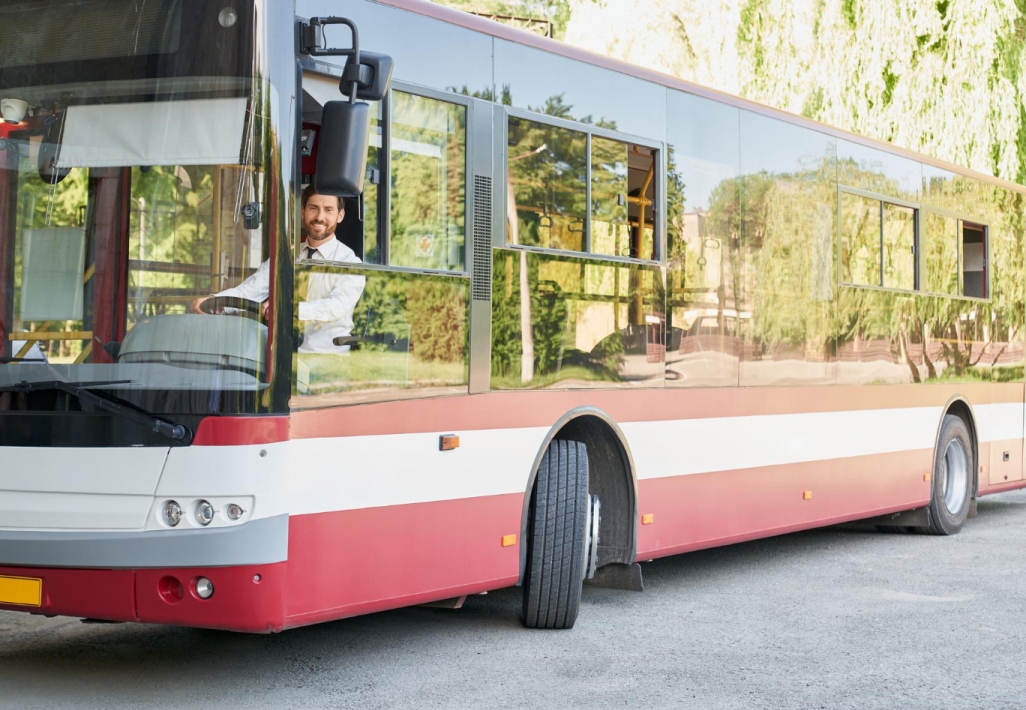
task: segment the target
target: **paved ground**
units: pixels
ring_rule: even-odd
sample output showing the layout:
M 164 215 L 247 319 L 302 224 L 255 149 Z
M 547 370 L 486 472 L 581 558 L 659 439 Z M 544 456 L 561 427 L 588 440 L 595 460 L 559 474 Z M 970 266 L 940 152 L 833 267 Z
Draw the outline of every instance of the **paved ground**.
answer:
M 955 538 L 823 530 L 691 554 L 644 565 L 647 590 L 641 594 L 586 588 L 577 627 L 569 632 L 528 631 L 518 625 L 519 590 L 505 590 L 471 599 L 462 611 L 410 608 L 266 637 L 133 625 L 84 625 L 72 619 L 43 619 L 0 611 L 0 708 L 108 707 L 211 708 L 346 707 L 375 708 L 605 707 L 784 708 L 1026 708 L 1026 492 L 1017 492 L 982 500 L 979 515 Z

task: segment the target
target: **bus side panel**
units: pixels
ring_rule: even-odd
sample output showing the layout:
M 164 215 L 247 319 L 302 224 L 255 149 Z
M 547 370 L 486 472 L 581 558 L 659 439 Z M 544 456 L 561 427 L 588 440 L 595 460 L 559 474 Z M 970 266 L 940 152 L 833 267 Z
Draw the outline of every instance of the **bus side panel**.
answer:
M 639 514 L 652 516 L 651 523 L 640 525 L 637 559 L 642 560 L 800 530 L 924 506 L 929 503 L 933 450 L 918 450 L 857 457 L 642 480 L 639 484 Z
M 519 576 L 521 519 L 524 494 L 499 495 L 300 515 L 290 517 L 286 626 L 296 626 L 485 591 L 515 584 Z

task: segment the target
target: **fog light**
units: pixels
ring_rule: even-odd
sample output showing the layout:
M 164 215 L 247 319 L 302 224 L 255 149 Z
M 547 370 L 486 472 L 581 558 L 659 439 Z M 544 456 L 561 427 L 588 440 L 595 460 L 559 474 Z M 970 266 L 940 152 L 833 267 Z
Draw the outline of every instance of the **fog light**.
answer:
M 220 25 L 225 28 L 229 28 L 235 25 L 238 18 L 236 10 L 230 7 L 225 7 L 219 12 L 218 19 Z
M 214 587 L 211 581 L 203 576 L 196 579 L 196 594 L 202 599 L 208 599 L 214 594 Z
M 226 511 L 227 515 L 230 520 L 235 521 L 239 520 L 245 512 L 243 508 L 237 504 L 232 503 L 228 506 Z
M 202 500 L 197 503 L 196 510 L 196 520 L 203 526 L 209 525 L 213 518 L 214 514 L 214 510 L 211 504 L 204 500 Z
M 169 526 L 174 527 L 178 525 L 181 520 L 183 511 L 180 505 L 174 500 L 166 501 L 163 511 L 164 520 Z

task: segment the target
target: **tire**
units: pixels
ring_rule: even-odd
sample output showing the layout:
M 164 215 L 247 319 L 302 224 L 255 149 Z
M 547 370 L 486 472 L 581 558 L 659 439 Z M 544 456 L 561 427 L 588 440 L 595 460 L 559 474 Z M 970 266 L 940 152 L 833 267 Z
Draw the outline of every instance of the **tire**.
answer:
M 585 569 L 585 543 L 588 506 L 588 462 L 586 446 L 579 442 L 557 440 L 552 442 L 542 459 L 531 496 L 528 525 L 527 565 L 524 584 L 523 622 L 529 628 L 571 629 L 577 618 Z
M 959 532 L 968 516 L 974 488 L 975 450 L 970 432 L 962 419 L 953 415 L 945 415 L 934 459 L 931 502 L 929 508 L 930 526 L 917 529 L 922 533 L 937 535 L 953 535 Z

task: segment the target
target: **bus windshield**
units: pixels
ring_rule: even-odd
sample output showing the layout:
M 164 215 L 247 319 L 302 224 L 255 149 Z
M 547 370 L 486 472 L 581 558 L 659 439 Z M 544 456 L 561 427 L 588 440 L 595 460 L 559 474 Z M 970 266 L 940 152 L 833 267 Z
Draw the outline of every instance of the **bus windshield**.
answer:
M 231 288 L 258 271 L 269 255 L 262 160 L 254 147 L 259 121 L 253 107 L 263 92 L 254 88 L 254 7 L 203 0 L 161 0 L 139 4 L 107 0 L 39 0 L 0 6 L 0 106 L 4 118 L 0 131 L 0 389 L 24 382 L 91 382 L 149 412 L 197 414 L 259 411 L 268 382 L 268 308 L 238 298 L 197 301 L 211 294 L 231 295 Z M 47 391 L 26 390 L 0 393 L 0 412 L 79 407 Z

